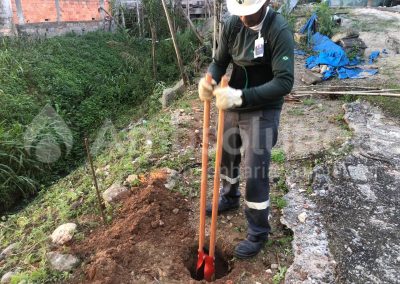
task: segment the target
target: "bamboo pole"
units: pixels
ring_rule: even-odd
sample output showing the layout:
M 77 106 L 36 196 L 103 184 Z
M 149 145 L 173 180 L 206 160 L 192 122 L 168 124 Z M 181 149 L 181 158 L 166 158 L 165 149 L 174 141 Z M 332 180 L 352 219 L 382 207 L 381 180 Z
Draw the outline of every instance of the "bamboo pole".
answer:
M 188 86 L 189 84 L 188 78 L 184 70 L 183 64 L 180 53 L 177 43 L 176 37 L 171 20 L 168 10 L 167 6 L 166 5 L 165 0 L 161 0 L 165 13 L 167 20 L 173 43 L 175 50 L 178 63 L 180 70 L 181 76 L 183 80 L 185 86 Z
M 400 92 L 399 94 L 395 93 L 381 92 L 374 92 L 376 93 L 369 92 L 345 91 L 340 92 L 330 91 L 297 91 L 297 92 L 290 94 L 294 97 L 302 97 L 310 95 L 349 95 L 370 96 L 381 96 L 396 97 L 400 97 Z
M 213 17 L 214 15 L 213 28 L 214 29 L 213 36 L 213 42 L 212 57 L 213 59 L 215 57 L 216 49 L 217 30 L 218 29 L 217 14 L 217 0 L 212 1 L 214 2 L 213 10 L 214 10 Z

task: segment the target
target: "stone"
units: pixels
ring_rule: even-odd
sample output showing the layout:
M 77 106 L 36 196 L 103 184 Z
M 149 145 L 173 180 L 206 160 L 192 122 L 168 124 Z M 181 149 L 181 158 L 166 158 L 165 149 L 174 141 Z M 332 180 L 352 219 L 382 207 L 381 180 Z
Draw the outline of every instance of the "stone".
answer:
M 176 83 L 172 88 L 166 88 L 163 92 L 162 98 L 160 100 L 161 103 L 163 108 L 165 108 L 171 105 L 174 100 L 185 90 L 185 88 L 183 80 L 182 79 Z
M 2 277 L 0 281 L 1 284 L 7 284 L 11 282 L 11 278 L 15 275 L 19 273 L 16 271 L 10 271 L 6 273 L 2 276 Z
M 68 223 L 61 225 L 52 233 L 51 238 L 53 243 L 59 245 L 63 245 L 71 240 L 72 240 L 73 236 L 76 231 L 76 229 L 77 225 L 73 223 Z
M 318 73 L 315 73 L 309 70 L 305 70 L 305 71 L 303 74 L 301 79 L 305 84 L 310 85 L 316 84 L 320 82 L 322 82 L 322 75 Z
M 177 208 L 173 209 L 173 214 L 178 214 L 179 210 L 180 209 Z
M 102 195 L 104 200 L 109 203 L 115 203 L 123 199 L 129 195 L 129 189 L 124 186 L 122 186 L 118 184 L 114 184 L 106 190 Z
M 271 264 L 271 269 L 278 269 L 279 265 L 277 264 Z
M 50 252 L 46 254 L 46 256 L 49 261 L 52 268 L 58 271 L 70 271 L 77 266 L 80 262 L 78 258 L 70 254 L 63 254 L 56 252 Z
M 359 36 L 359 32 L 355 30 L 351 30 L 351 29 L 344 32 L 339 32 L 332 36 L 331 40 L 336 43 L 340 42 L 342 39 L 351 38 L 358 38 Z
M 298 33 L 294 33 L 294 38 L 295 42 L 299 44 L 303 44 L 307 43 L 307 35 L 305 34 Z
M 302 213 L 298 215 L 298 219 L 301 223 L 305 223 L 307 217 L 307 213 L 306 212 L 302 212 Z
M 167 189 L 172 190 L 175 186 L 177 182 L 178 177 L 178 173 L 177 171 L 172 169 L 167 168 L 165 169 L 168 174 L 167 182 L 164 185 Z
M 272 274 L 273 273 L 271 269 L 267 269 L 265 272 L 268 274 Z
M 125 181 L 131 186 L 132 186 L 139 182 L 139 180 L 138 175 L 134 174 L 132 174 L 128 176 Z
M 17 243 L 13 243 L 11 244 L 4 249 L 0 254 L 0 261 L 4 259 L 10 255 L 14 252 L 18 245 Z

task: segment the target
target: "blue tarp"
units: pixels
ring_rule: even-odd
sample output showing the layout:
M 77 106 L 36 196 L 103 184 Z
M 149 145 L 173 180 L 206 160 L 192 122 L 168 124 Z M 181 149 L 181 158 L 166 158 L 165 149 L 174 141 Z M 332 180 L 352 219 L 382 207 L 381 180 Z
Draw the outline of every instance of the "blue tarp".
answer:
M 376 69 L 363 69 L 358 67 L 352 68 L 351 68 L 342 67 L 337 70 L 339 80 L 340 79 L 345 79 L 349 78 L 354 79 L 359 79 L 366 78 L 372 75 L 374 75 L 379 71 Z
M 344 50 L 340 46 L 336 44 L 327 37 L 319 33 L 315 33 L 311 38 L 311 42 L 313 46 L 313 50 L 318 54 L 308 57 L 306 60 L 306 66 L 309 70 L 316 66 L 323 65 L 327 65 L 328 67 L 327 71 L 324 72 L 323 80 L 336 76 L 340 79 L 353 78 L 353 79 L 360 78 L 365 78 L 369 76 L 373 75 L 377 73 L 377 69 L 369 69 L 365 70 L 359 67 L 355 68 L 350 68 L 361 63 L 358 57 L 350 61 Z
M 335 67 L 347 66 L 350 62 L 344 50 L 338 45 L 331 41 L 328 37 L 323 35 L 319 33 L 315 33 L 312 37 L 311 42 L 313 45 L 313 51 L 318 52 L 317 56 L 312 56 L 307 59 L 306 63 L 308 68 L 310 69 L 318 65 L 327 65 Z
M 313 13 L 312 15 L 305 24 L 299 31 L 299 33 L 303 34 L 307 34 L 307 44 L 309 44 L 311 37 L 315 32 L 316 30 L 316 25 L 317 17 L 316 13 Z
M 375 51 L 371 52 L 371 53 L 369 57 L 369 64 L 372 64 L 378 57 L 380 53 L 379 51 Z

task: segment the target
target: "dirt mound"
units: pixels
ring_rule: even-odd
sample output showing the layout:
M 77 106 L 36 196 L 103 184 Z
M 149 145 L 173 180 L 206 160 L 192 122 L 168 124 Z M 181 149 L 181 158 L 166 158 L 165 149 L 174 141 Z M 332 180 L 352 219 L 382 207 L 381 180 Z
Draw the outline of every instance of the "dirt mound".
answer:
M 80 243 L 73 244 L 71 250 L 85 261 L 80 270 L 76 272 L 73 283 L 135 283 L 166 279 L 171 280 L 190 281 L 190 272 L 186 267 L 195 243 L 196 234 L 194 230 L 187 225 L 190 211 L 189 202 L 180 195 L 167 190 L 164 186 L 167 174 L 163 172 L 152 173 L 149 178 L 141 187 L 132 189 L 132 194 L 123 204 L 118 215 L 110 226 L 98 228 Z

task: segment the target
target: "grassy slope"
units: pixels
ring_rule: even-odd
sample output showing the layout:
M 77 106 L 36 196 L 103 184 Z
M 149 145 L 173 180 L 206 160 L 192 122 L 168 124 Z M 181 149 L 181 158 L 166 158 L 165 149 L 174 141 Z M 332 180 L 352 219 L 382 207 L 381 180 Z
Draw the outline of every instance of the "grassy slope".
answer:
M 11 243 L 18 242 L 18 254 L 8 257 L 6 263 L 0 267 L 0 275 L 18 266 L 22 268 L 22 273 L 13 279 L 13 283 L 17 283 L 22 279 L 28 279 L 36 283 L 40 283 L 50 280 L 56 282 L 69 275 L 65 273 L 50 272 L 45 256 L 46 252 L 50 250 L 48 237 L 57 226 L 65 222 L 78 222 L 80 232 L 85 229 L 97 226 L 101 223 L 97 209 L 97 203 L 94 189 L 89 169 L 82 165 L 69 175 L 38 195 L 39 196 L 24 209 L 15 214 L 6 216 L 0 224 L 1 228 L 0 237 L 0 248 L 4 248 Z M 98 175 L 100 187 L 103 191 L 116 181 L 122 182 L 128 174 L 138 174 L 147 172 L 154 167 L 169 167 L 178 169 L 191 162 L 193 155 L 191 151 L 175 153 L 171 151 L 172 147 L 173 133 L 177 130 L 172 127 L 170 121 L 171 117 L 169 112 L 160 112 L 129 131 L 123 131 L 118 134 L 117 140 L 113 141 L 108 151 L 95 159 L 95 166 L 98 171 Z M 188 93 L 185 98 L 177 102 L 176 108 L 184 108 L 188 106 L 188 101 L 196 98 Z M 150 161 L 157 161 L 166 154 L 171 157 L 160 162 L 156 166 Z M 110 220 L 114 212 L 112 208 L 108 207 L 107 215 Z M 70 205 L 81 200 L 83 204 L 76 207 Z M 76 238 L 84 238 L 83 233 L 77 233 Z M 185 189 L 179 185 L 178 190 L 185 194 Z M 109 170 L 105 167 L 109 165 Z
M 158 67 L 158 80 L 153 80 L 149 41 L 131 38 L 123 34 L 114 34 L 97 32 L 81 36 L 72 35 L 37 41 L 17 40 L 3 40 L 0 44 L 0 115 L 0 212 L 11 208 L 19 197 L 27 197 L 37 189 L 40 182 L 52 181 L 74 169 L 84 159 L 83 139 L 86 135 L 95 140 L 98 136 L 98 129 L 107 124 L 109 118 L 116 128 L 126 125 L 133 117 L 148 111 L 156 103 L 148 98 L 159 80 L 170 83 L 178 77 L 172 43 L 168 41 L 162 41 L 157 47 Z M 38 162 L 35 155 L 29 157 L 24 150 L 24 135 L 33 119 L 49 103 L 73 133 L 73 143 L 70 153 L 66 154 L 64 141 L 55 141 L 62 151 L 62 158 L 55 164 L 44 164 Z M 190 33 L 185 33 L 178 36 L 182 49 L 185 62 L 191 62 L 196 46 Z M 146 108 L 139 110 L 138 106 L 145 100 L 149 101 Z M 37 145 L 43 132 L 28 144 Z M 44 130 L 50 137 L 54 137 L 52 130 Z

